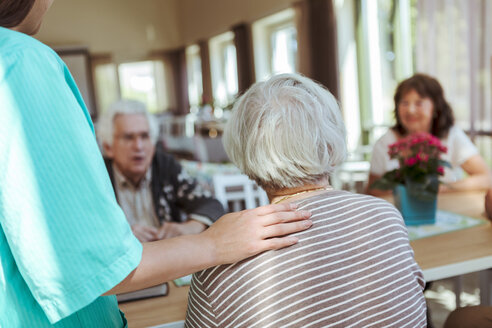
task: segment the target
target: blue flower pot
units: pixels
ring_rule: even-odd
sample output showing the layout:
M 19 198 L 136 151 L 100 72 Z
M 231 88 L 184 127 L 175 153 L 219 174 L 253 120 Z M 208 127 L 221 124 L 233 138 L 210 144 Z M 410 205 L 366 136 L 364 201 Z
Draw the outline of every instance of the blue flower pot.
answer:
M 405 224 L 409 226 L 415 225 L 434 224 L 436 219 L 437 203 L 437 194 L 432 200 L 424 200 L 418 199 L 409 194 L 407 188 L 403 185 L 398 185 L 393 191 L 395 203 L 396 206 L 402 214 Z

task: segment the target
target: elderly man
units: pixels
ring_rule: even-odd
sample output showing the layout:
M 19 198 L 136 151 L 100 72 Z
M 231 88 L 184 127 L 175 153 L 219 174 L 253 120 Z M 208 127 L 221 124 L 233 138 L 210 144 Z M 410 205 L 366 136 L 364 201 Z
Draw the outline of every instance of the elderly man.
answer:
M 221 204 L 200 187 L 195 180 L 186 173 L 178 162 L 170 155 L 165 153 L 160 146 L 156 144 L 158 133 L 158 127 L 153 118 L 147 111 L 144 104 L 137 101 L 123 100 L 113 104 L 104 114 L 99 123 L 98 129 L 106 159 L 106 164 L 117 198 L 136 237 L 142 242 L 157 240 L 181 235 L 199 233 L 225 213 Z

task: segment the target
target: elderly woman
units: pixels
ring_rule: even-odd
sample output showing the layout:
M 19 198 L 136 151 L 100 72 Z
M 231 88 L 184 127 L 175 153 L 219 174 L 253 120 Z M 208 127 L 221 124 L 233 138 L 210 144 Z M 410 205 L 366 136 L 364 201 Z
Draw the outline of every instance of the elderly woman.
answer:
M 403 221 L 398 211 L 387 202 L 369 196 L 334 190 L 329 186 L 329 176 L 333 169 L 344 160 L 346 154 L 345 131 L 337 101 L 327 90 L 305 77 L 287 74 L 253 85 L 236 103 L 224 134 L 224 141 L 227 153 L 235 164 L 266 191 L 272 203 L 294 202 L 301 208 L 312 211 L 313 228 L 297 234 L 300 243 L 280 251 L 269 251 L 248 260 L 199 272 L 194 275 L 190 291 L 186 327 L 426 327 L 426 308 L 423 292 L 424 283 L 421 270 L 415 262 Z
M 396 125 L 378 140 L 374 147 L 370 168 L 369 187 L 386 172 L 398 167 L 398 160 L 390 160 L 388 153 L 388 146 L 409 135 L 416 133 L 427 132 L 439 138 L 449 150 L 442 158 L 451 164 L 452 168 L 446 168 L 443 180 L 446 184 L 441 185 L 441 191 L 452 191 L 486 189 L 490 186 L 490 173 L 485 162 L 472 142 L 460 128 L 454 125 L 454 118 L 452 110 L 445 98 L 443 89 L 437 80 L 424 74 L 416 74 L 401 82 L 398 86 L 394 96 Z M 373 195 L 382 195 L 388 192 L 369 188 L 368 192 Z M 464 171 L 468 176 L 464 178 Z

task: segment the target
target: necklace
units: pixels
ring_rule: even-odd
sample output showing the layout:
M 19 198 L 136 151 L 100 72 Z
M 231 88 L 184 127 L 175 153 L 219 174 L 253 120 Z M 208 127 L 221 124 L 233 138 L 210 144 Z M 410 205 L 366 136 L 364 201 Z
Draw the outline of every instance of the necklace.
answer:
M 301 194 L 317 191 L 326 190 L 330 190 L 334 189 L 330 186 L 328 187 L 323 187 L 312 189 L 302 191 L 292 194 L 285 196 L 273 202 L 272 204 L 277 204 L 285 200 Z

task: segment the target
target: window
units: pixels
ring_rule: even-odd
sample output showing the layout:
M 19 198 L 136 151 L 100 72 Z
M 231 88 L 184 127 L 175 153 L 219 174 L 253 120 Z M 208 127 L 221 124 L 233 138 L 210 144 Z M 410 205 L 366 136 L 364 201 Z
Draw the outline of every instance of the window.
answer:
M 419 71 L 423 71 L 437 78 L 443 86 L 446 97 L 453 109 L 457 125 L 469 132 L 472 137 L 476 135 L 485 135 L 492 136 L 492 99 L 491 95 L 492 85 L 492 17 L 492 1 L 473 1 L 459 0 L 453 1 L 437 0 L 431 1 L 413 0 L 416 8 L 415 33 L 418 40 L 416 47 L 416 65 Z
M 238 91 L 237 59 L 236 54 L 236 49 L 234 43 L 234 35 L 231 31 L 212 38 L 209 42 L 209 45 L 211 61 L 211 70 L 213 91 L 214 101 L 214 105 L 222 108 L 227 106 L 232 103 Z
M 393 105 L 393 96 L 398 82 L 412 75 L 414 70 L 412 31 L 412 14 L 410 0 L 365 0 L 353 1 L 337 1 L 338 37 L 340 46 L 339 55 L 342 105 L 345 115 L 349 134 L 348 138 L 350 150 L 361 144 L 372 143 L 384 133 L 388 127 L 394 124 Z M 352 118 L 358 117 L 359 121 Z
M 187 71 L 188 85 L 189 101 L 191 109 L 189 110 L 192 112 L 196 112 L 198 108 L 202 103 L 203 86 L 202 83 L 202 69 L 200 53 L 200 47 L 197 45 L 193 45 L 186 48 L 186 61 Z
M 360 45 L 358 60 L 360 76 L 360 83 L 361 93 L 362 103 L 367 104 L 363 110 L 369 126 L 364 127 L 369 130 L 375 127 L 388 126 L 394 123 L 393 111 L 394 107 L 393 96 L 398 82 L 412 75 L 413 71 L 412 48 L 410 32 L 410 5 L 408 0 L 399 1 L 387 0 L 380 0 L 376 1 L 366 0 L 361 2 L 359 17 L 361 21 L 358 33 L 358 40 Z M 381 129 L 375 133 L 374 138 L 378 138 L 383 131 Z
M 117 68 L 116 64 L 109 62 L 95 66 L 94 72 L 96 95 L 96 102 L 100 113 L 104 112 L 113 102 L 120 98 L 120 93 L 118 79 Z
M 167 107 L 164 82 L 164 64 L 159 61 L 143 61 L 141 62 L 137 62 L 120 64 L 118 68 L 121 91 L 122 98 L 133 99 L 141 101 L 146 104 L 149 112 L 154 113 L 163 112 L 165 107 Z
M 453 108 L 456 124 L 466 130 L 475 141 L 485 159 L 492 164 L 491 141 L 486 139 L 492 136 L 491 92 L 492 70 L 492 41 L 491 16 L 486 14 L 492 10 L 492 1 L 404 0 L 335 0 L 337 13 L 341 99 L 348 130 L 348 146 L 351 151 L 359 145 L 371 144 L 390 126 L 394 124 L 394 111 L 393 96 L 397 84 L 417 71 L 436 77 L 444 88 L 446 98 Z
M 295 14 L 294 9 L 288 9 L 257 21 L 253 25 L 253 36 L 256 74 L 257 80 L 264 80 L 275 74 L 284 73 L 292 73 L 297 71 L 296 67 L 297 55 L 297 31 L 294 20 Z
M 160 113 L 168 110 L 171 106 L 168 87 L 166 81 L 164 62 L 159 60 L 144 61 L 116 64 L 109 61 L 94 66 L 97 100 L 98 108 L 101 113 L 105 111 L 111 103 L 115 101 L 119 98 L 133 99 L 145 103 L 150 113 Z

